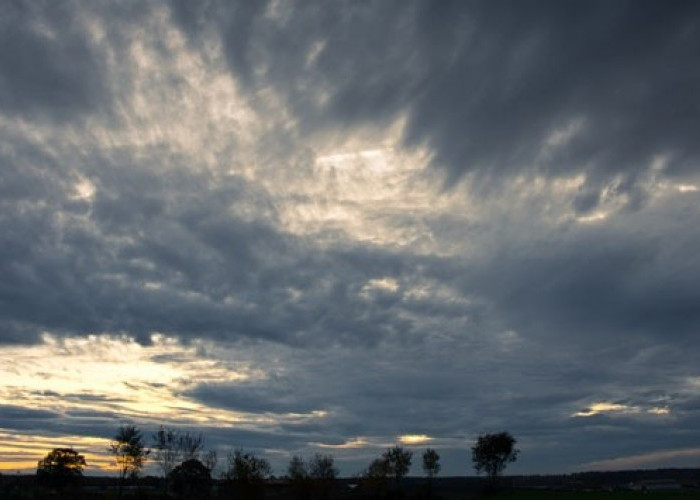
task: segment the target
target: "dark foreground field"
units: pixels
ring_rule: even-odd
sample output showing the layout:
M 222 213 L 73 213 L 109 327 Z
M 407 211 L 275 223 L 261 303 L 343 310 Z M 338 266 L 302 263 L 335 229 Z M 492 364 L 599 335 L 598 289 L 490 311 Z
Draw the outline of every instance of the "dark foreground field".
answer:
M 378 499 L 405 500 L 415 499 L 452 500 L 568 500 L 631 500 L 700 499 L 700 492 L 629 492 L 625 491 L 611 492 L 540 491 L 515 491 L 491 495 L 487 495 L 471 492 L 446 492 L 428 497 L 416 492 L 406 491 L 401 495 L 389 495 L 383 496 L 367 495 L 357 492 L 353 494 L 341 493 L 324 498 L 331 500 L 374 498 Z M 24 499 L 43 500 L 119 500 L 118 494 L 112 493 L 66 492 L 62 494 L 27 490 L 23 492 L 17 492 L 13 495 L 0 497 L 4 500 Z M 123 500 L 152 500 L 170 498 L 162 495 L 144 492 L 128 492 L 123 495 Z M 234 500 L 278 499 L 296 499 L 296 496 L 271 493 L 262 497 L 231 496 L 210 498 L 225 498 Z M 321 497 L 308 497 L 312 499 Z
M 556 500 L 560 499 L 575 500 L 604 500 L 606 499 L 613 500 L 640 499 L 638 500 L 687 499 L 700 499 L 700 492 L 696 491 L 660 492 L 647 492 L 625 491 L 603 492 L 551 491 L 513 491 L 511 492 L 503 493 L 490 497 L 496 500 Z
M 392 480 L 382 481 L 346 477 L 330 483 L 315 483 L 293 484 L 284 479 L 273 479 L 262 485 L 242 486 L 215 480 L 210 490 L 165 495 L 162 480 L 154 477 L 146 477 L 125 487 L 120 498 L 132 500 L 198 499 L 269 500 L 286 499 L 295 500 L 412 499 L 471 500 L 483 498 L 497 500 L 548 500 L 565 499 L 576 500 L 637 499 L 641 500 L 670 499 L 700 499 L 700 469 L 666 469 L 651 471 L 638 471 L 596 472 L 554 476 L 511 476 L 502 478 L 497 492 L 490 491 L 489 484 L 483 478 L 469 477 L 454 477 L 436 478 L 430 485 L 425 478 L 406 478 L 399 483 Z M 0 500 L 30 499 L 37 500 L 51 499 L 92 500 L 119 500 L 118 483 L 114 477 L 85 477 L 81 487 L 59 492 L 37 487 L 34 475 L 19 476 L 0 476 Z M 647 488 L 660 483 L 675 486 L 680 491 L 629 491 L 628 488 Z
M 700 491 L 656 492 L 617 491 L 611 492 L 594 491 L 590 492 L 568 491 L 548 491 L 516 490 L 491 494 L 438 489 L 431 495 L 426 495 L 423 491 L 406 489 L 400 493 L 395 492 L 391 493 L 377 494 L 364 491 L 336 491 L 326 496 L 318 496 L 300 497 L 290 493 L 278 490 L 266 491 L 262 496 L 232 495 L 216 495 L 196 497 L 188 497 L 194 500 L 198 498 L 244 500 L 306 499 L 310 500 L 321 499 L 335 500 L 352 499 L 372 499 L 405 500 L 417 499 L 434 500 L 570 500 L 628 500 L 700 499 Z M 120 500 L 118 494 L 113 491 L 92 492 L 86 491 L 48 492 L 31 488 L 0 493 L 1 500 L 29 499 L 38 500 Z M 124 492 L 122 498 L 126 500 L 160 500 L 176 498 L 153 492 L 141 490 Z

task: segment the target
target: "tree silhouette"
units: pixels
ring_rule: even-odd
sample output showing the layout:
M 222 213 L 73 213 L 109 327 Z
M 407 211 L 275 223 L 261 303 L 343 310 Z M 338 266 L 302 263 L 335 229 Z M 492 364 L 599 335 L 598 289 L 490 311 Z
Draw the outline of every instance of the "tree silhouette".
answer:
M 433 449 L 428 449 L 422 454 L 423 469 L 430 480 L 440 472 L 441 466 L 439 462 L 440 458 L 439 454 Z
M 422 455 L 422 467 L 428 478 L 426 496 L 431 499 L 433 495 L 433 478 L 439 473 L 441 466 L 439 462 L 440 458 L 439 454 L 433 449 L 428 448 Z
M 516 439 L 507 432 L 502 432 L 495 434 L 487 434 L 479 436 L 476 443 L 472 448 L 472 460 L 477 473 L 485 472 L 494 485 L 498 477 L 508 464 L 515 461 L 519 452 L 515 447 Z
M 211 450 L 204 454 L 202 459 L 202 463 L 208 468 L 211 474 L 213 474 L 218 462 L 218 455 L 215 450 Z
M 199 460 L 202 451 L 204 446 L 204 439 L 202 434 L 192 434 L 188 432 L 183 432 L 161 425 L 158 430 L 152 437 L 154 460 L 158 465 L 161 470 L 164 480 L 164 488 L 167 493 L 170 474 L 177 465 L 189 460 Z
M 287 475 L 291 481 L 299 481 L 308 478 L 308 472 L 306 466 L 302 457 L 298 455 L 294 455 L 291 459 L 287 469 Z
M 169 481 L 172 491 L 177 498 L 186 499 L 200 499 L 209 498 L 212 480 L 210 471 L 203 463 L 196 459 L 188 459 L 177 466 L 169 473 Z
M 364 474 L 363 487 L 364 495 L 368 497 L 383 498 L 387 487 L 387 480 L 391 473 L 391 467 L 389 462 L 383 454 L 382 456 L 374 459 L 370 464 Z
M 178 436 L 178 441 L 177 446 L 181 460 L 185 461 L 194 459 L 199 460 L 199 459 L 204 447 L 204 439 L 202 434 L 192 434 L 189 432 L 181 432 Z
M 233 494 L 239 494 L 244 498 L 248 498 L 253 499 L 262 497 L 264 481 L 270 476 L 272 470 L 270 464 L 266 459 L 256 457 L 253 453 L 236 450 L 233 454 L 229 454 L 228 459 L 228 468 L 224 475 L 224 479 L 228 487 L 234 490 Z
M 395 447 L 388 449 L 383 456 L 388 463 L 390 472 L 394 477 L 397 483 L 407 474 L 410 469 L 413 452 L 396 445 Z
M 302 457 L 298 455 L 294 455 L 290 460 L 287 470 L 287 475 L 290 481 L 294 497 L 299 500 L 305 500 L 311 497 L 311 482 L 306 465 Z
M 82 478 L 83 469 L 86 465 L 85 458 L 72 448 L 55 448 L 42 459 L 38 462 L 36 475 L 38 484 L 44 486 L 61 490 L 68 486 L 79 484 Z
M 385 480 L 391 473 L 391 467 L 389 461 L 383 456 L 373 460 L 370 464 L 365 474 L 366 477 L 370 479 L 381 480 Z
M 320 480 L 331 481 L 337 478 L 339 471 L 335 466 L 333 456 L 320 454 L 318 453 L 314 455 L 309 464 L 309 476 L 315 480 Z
M 115 458 L 119 473 L 119 496 L 121 499 L 123 488 L 123 483 L 127 477 L 136 477 L 142 468 L 150 451 L 145 448 L 141 432 L 133 425 L 124 425 L 119 428 L 108 450 Z
M 329 497 L 334 487 L 334 484 L 339 472 L 337 468 L 334 464 L 334 458 L 330 455 L 326 455 L 318 453 L 314 455 L 309 464 L 309 475 L 312 480 L 320 498 L 324 499 Z
M 171 473 L 179 461 L 179 456 L 177 446 L 178 437 L 176 431 L 170 428 L 161 425 L 158 430 L 152 437 L 154 456 L 154 460 L 160 468 L 164 478 L 168 478 Z M 166 490 L 167 488 L 167 480 L 166 482 Z

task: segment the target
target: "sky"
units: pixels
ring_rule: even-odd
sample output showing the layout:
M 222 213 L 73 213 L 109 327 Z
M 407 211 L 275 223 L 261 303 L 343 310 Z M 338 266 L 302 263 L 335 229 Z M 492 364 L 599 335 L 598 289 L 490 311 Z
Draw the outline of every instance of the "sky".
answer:
M 479 434 L 509 431 L 521 452 L 510 473 L 546 473 L 700 465 L 700 51 L 700 2 L 678 0 L 406 1 L 16 1 L 0 4 L 0 469 L 30 471 L 51 448 L 70 445 L 86 455 L 90 473 L 111 473 L 106 447 L 120 425 L 135 423 L 148 438 L 161 425 L 202 434 L 219 456 L 240 447 L 269 459 L 280 476 L 292 455 L 332 454 L 343 475 L 357 474 L 388 447 L 399 443 L 415 452 L 412 475 L 421 475 L 420 455 L 427 446 L 440 452 L 443 476 L 473 474 L 470 448 Z

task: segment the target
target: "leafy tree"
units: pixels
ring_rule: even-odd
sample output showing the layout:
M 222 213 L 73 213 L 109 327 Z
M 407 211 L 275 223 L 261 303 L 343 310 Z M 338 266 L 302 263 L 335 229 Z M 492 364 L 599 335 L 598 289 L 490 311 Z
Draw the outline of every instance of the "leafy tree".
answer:
M 364 478 L 362 487 L 364 491 L 364 496 L 368 497 L 383 498 L 387 487 L 387 480 L 391 473 L 391 467 L 389 462 L 383 454 L 382 456 L 374 459 L 370 464 L 364 474 Z
M 485 472 L 488 476 L 492 483 L 495 483 L 498 477 L 509 463 L 514 462 L 517 458 L 519 450 L 515 449 L 516 439 L 507 432 L 502 432 L 495 434 L 487 434 L 479 436 L 476 443 L 472 448 L 472 460 L 477 473 Z
M 171 471 L 168 478 L 173 492 L 177 498 L 188 499 L 201 499 L 209 497 L 211 488 L 212 480 L 210 470 L 203 463 L 196 459 L 188 459 L 177 466 Z
M 42 459 L 38 463 L 36 475 L 38 484 L 52 488 L 62 490 L 66 487 L 72 485 L 79 484 L 82 478 L 82 473 L 86 463 L 85 458 L 72 448 L 55 448 Z
M 407 474 L 410 469 L 413 452 L 396 445 L 395 447 L 388 449 L 383 455 L 389 466 L 390 472 L 398 482 Z
M 383 480 L 387 478 L 391 473 L 391 467 L 389 462 L 384 455 L 373 460 L 370 464 L 365 474 L 365 477 L 376 480 Z
M 122 497 L 123 483 L 127 477 L 136 477 L 142 468 L 150 451 L 145 447 L 141 433 L 135 425 L 123 425 L 119 429 L 112 442 L 108 450 L 115 458 L 119 473 L 119 496 Z
M 422 455 L 422 467 L 428 478 L 425 494 L 425 498 L 433 498 L 433 479 L 439 472 L 441 468 L 440 461 L 439 463 L 440 458 L 439 454 L 433 449 L 428 448 Z
M 433 449 L 428 449 L 422 454 L 423 465 L 423 469 L 427 476 L 431 479 L 439 473 L 441 466 L 439 462 L 440 458 L 439 454 Z

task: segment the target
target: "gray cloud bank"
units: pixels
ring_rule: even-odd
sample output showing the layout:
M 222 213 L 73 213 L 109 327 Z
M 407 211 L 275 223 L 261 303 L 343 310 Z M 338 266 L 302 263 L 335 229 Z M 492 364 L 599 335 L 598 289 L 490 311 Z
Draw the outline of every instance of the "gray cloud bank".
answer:
M 229 66 L 249 87 L 274 85 L 286 95 L 306 130 L 369 121 L 386 121 L 396 114 L 407 113 L 409 122 L 404 139 L 407 144 L 427 143 L 435 153 L 435 164 L 444 169 L 450 182 L 470 172 L 479 180 L 498 181 L 501 177 L 534 170 L 548 176 L 584 172 L 588 179 L 576 206 L 584 212 L 597 204 L 601 188 L 619 176 L 620 188 L 641 197 L 639 180 L 658 156 L 668 156 L 667 174 L 681 177 L 694 174 L 699 150 L 693 133 L 698 117 L 697 88 L 700 78 L 696 63 L 700 33 L 697 26 L 698 6 L 693 2 L 674 2 L 671 6 L 653 1 L 542 2 L 536 6 L 505 1 L 487 2 L 362 2 L 321 6 L 315 2 L 288 4 L 208 4 L 204 7 L 176 1 L 173 12 L 196 43 L 204 27 L 216 26 L 221 33 Z M 319 103 L 318 92 L 328 92 L 328 97 Z
M 478 431 L 509 429 L 523 440 L 522 470 L 543 471 L 681 447 L 698 437 L 697 362 L 700 291 L 698 210 L 700 5 L 696 2 L 487 2 L 269 2 L 175 2 L 136 8 L 5 2 L 0 24 L 0 342 L 35 343 L 44 330 L 55 334 L 126 333 L 146 343 L 154 330 L 188 341 L 199 338 L 261 346 L 255 361 L 265 368 L 268 349 L 278 349 L 289 376 L 248 384 L 202 384 L 187 395 L 212 406 L 271 414 L 325 410 L 329 418 L 245 437 L 263 447 L 293 449 L 315 443 L 340 444 L 359 435 L 389 442 L 401 434 L 427 434 L 443 440 L 446 453 Z M 440 178 L 431 192 L 434 208 L 412 210 L 339 200 L 337 207 L 368 211 L 371 221 L 425 233 L 429 252 L 407 244 L 376 243 L 354 237 L 347 227 L 297 233 L 286 224 L 289 208 L 314 197 L 285 191 L 288 187 L 314 185 L 315 140 L 387 128 L 404 118 L 398 148 L 425 148 L 430 154 L 428 174 Z M 210 99 L 178 71 L 190 59 L 209 81 L 217 68 L 234 81 L 242 101 L 215 103 L 214 109 L 247 105 L 265 117 L 248 143 L 243 129 L 220 129 L 213 115 L 187 111 L 190 96 Z M 52 416 L 6 405 L 1 412 L 18 431 Z M 601 400 L 629 409 L 573 417 Z M 167 135 L 181 118 L 202 127 L 183 135 Z M 255 176 L 242 173 L 249 163 L 259 169 Z M 190 136 L 203 137 L 202 145 L 188 146 Z M 465 472 L 465 460 L 450 471 Z

